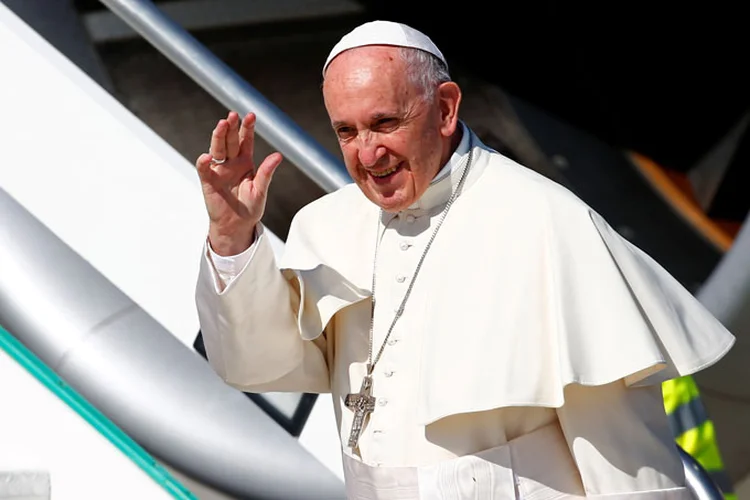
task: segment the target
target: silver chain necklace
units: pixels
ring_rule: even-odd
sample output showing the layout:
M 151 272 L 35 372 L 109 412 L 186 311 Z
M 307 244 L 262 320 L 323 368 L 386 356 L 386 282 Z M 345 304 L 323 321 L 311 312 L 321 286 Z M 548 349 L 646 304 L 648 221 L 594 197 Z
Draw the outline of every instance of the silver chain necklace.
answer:
M 452 205 L 460 192 L 469 171 L 473 157 L 472 139 L 469 135 L 469 151 L 467 155 L 467 160 L 458 183 L 447 202 L 416 267 L 405 294 L 388 330 L 380 348 L 373 359 L 374 325 L 376 274 L 376 269 L 380 238 L 380 223 L 383 213 L 381 208 L 378 220 L 376 235 L 375 252 L 373 264 L 372 281 L 371 318 L 369 332 L 368 359 L 367 372 L 363 379 L 362 385 L 359 393 L 348 394 L 345 399 L 345 405 L 356 412 L 353 421 L 348 444 L 351 448 L 356 448 L 367 415 L 374 411 L 375 399 L 371 394 L 372 386 L 372 375 L 375 365 L 379 361 L 396 324 L 403 313 L 414 284 L 427 254 Z

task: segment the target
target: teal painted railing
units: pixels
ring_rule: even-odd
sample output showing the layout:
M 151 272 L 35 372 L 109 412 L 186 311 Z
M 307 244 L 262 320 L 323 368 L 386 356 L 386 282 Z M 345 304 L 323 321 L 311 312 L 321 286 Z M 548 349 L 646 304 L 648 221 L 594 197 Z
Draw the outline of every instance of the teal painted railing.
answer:
M 0 326 L 0 347 L 55 395 L 81 416 L 87 423 L 99 432 L 124 454 L 143 470 L 164 489 L 175 498 L 181 500 L 198 500 L 194 494 L 177 480 L 148 453 L 95 407 L 79 394 L 63 380 L 50 368 L 12 335 Z

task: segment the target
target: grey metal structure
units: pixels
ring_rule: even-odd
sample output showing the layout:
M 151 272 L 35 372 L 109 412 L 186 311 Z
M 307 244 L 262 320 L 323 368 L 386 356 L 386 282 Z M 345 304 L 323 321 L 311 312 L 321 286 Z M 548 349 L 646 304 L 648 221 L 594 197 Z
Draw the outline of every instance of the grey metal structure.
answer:
M 268 499 L 333 500 L 345 497 L 343 483 L 242 393 L 226 385 L 199 355 L 184 345 L 56 236 L 4 191 L 0 190 L 0 323 L 73 387 L 152 454 L 195 478 L 241 498 Z
M 723 500 L 724 496 L 720 489 L 713 481 L 710 476 L 702 466 L 688 453 L 678 446 L 679 453 L 684 467 L 687 485 L 694 497 L 698 500 Z
M 744 222 L 741 230 L 730 248 L 699 292 L 698 298 L 730 331 L 738 333 L 743 332 L 750 332 L 750 214 Z
M 140 0 L 99 0 L 141 35 L 215 98 L 229 109 L 235 110 L 242 115 L 251 111 L 257 114 L 256 132 L 324 190 L 330 192 L 352 181 L 341 163 L 313 139 L 293 121 L 180 26 L 160 11 L 153 3 Z
M 110 92 L 114 91 L 114 86 L 94 47 L 72 0 L 0 0 L 3 4 L 16 14 L 67 57 L 74 62 L 101 86 Z

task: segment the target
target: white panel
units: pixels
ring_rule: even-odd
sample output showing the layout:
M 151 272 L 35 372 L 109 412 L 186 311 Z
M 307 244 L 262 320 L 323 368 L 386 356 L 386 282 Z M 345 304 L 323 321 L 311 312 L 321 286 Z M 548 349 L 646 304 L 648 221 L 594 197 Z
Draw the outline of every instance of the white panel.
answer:
M 9 69 L 0 88 L 0 139 L 4 156 L 0 166 L 0 186 L 185 344 L 192 344 L 199 327 L 193 298 L 199 256 L 207 225 L 207 218 L 193 166 L 75 66 L 0 3 L 0 67 Z
M 331 394 L 322 394 L 318 397 L 306 424 L 299 438 L 299 443 L 311 453 L 343 481 L 344 479 L 343 473 L 342 454 L 336 423 L 333 403 Z
M 0 471 L 36 471 L 49 473 L 52 500 L 126 500 L 141 499 L 156 500 L 173 498 L 168 492 L 67 405 L 0 349 L 0 463 Z
M 0 164 L 0 186 L 72 248 L 186 345 L 192 346 L 199 327 L 194 300 L 195 280 L 208 222 L 194 166 L 0 3 L 0 67 L 11 68 L 0 89 L 0 139 L 4 156 Z M 341 476 L 340 456 L 331 401 L 324 396 L 316 405 L 301 441 L 306 448 Z M 284 243 L 267 230 L 278 258 Z

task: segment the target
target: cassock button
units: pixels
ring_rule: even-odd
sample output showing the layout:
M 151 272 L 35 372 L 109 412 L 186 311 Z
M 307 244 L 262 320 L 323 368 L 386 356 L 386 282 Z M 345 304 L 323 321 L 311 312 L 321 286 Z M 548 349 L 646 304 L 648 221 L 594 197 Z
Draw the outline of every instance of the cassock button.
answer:
M 388 340 L 387 344 L 391 346 L 395 345 L 398 341 L 397 339 L 391 339 L 389 340 Z
M 381 398 L 378 401 L 378 405 L 381 406 L 386 406 L 388 402 L 387 399 Z
M 409 248 L 409 244 L 406 242 L 402 242 L 400 245 L 400 249 L 403 251 L 405 251 Z
M 399 283 L 403 283 L 406 279 L 406 277 L 402 275 L 398 275 L 396 278 L 396 281 Z
M 406 218 L 407 223 L 411 224 L 412 223 L 415 221 L 415 216 L 411 215 L 408 215 Z
M 391 377 L 394 373 L 394 371 L 390 370 L 391 371 L 387 371 L 384 373 L 385 377 Z

